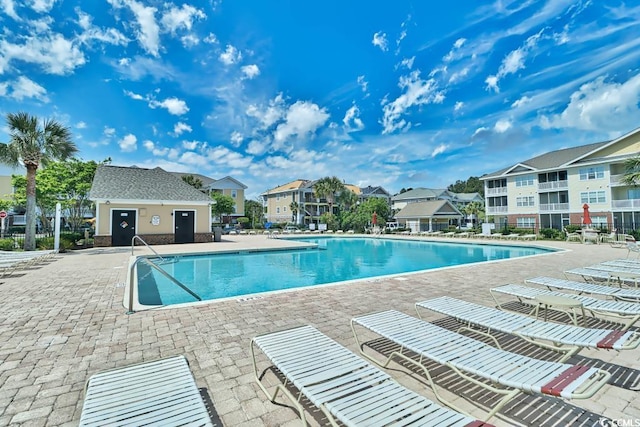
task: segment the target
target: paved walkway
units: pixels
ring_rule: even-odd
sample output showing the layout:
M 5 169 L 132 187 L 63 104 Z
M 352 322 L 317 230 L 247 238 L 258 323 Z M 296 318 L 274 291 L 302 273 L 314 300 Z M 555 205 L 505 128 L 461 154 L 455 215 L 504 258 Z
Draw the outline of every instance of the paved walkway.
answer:
M 352 350 L 357 351 L 349 324 L 351 318 L 365 313 L 392 308 L 412 314 L 414 301 L 447 295 L 493 306 L 488 290 L 492 287 L 508 283 L 522 283 L 523 279 L 543 274 L 560 277 L 565 269 L 626 256 L 628 251 L 604 245 L 586 245 L 557 242 L 553 246 L 570 250 L 556 254 L 446 269 L 413 275 L 287 292 L 245 301 L 232 300 L 187 307 L 157 310 L 126 315 L 122 303 L 130 248 L 98 248 L 58 255 L 55 261 L 0 281 L 0 425 L 48 426 L 77 425 L 80 417 L 85 383 L 92 374 L 105 369 L 181 354 L 186 355 L 199 387 L 205 387 L 225 426 L 291 426 L 299 424 L 296 413 L 289 408 L 270 403 L 254 383 L 248 342 L 254 335 L 309 323 Z M 542 415 L 542 420 L 555 419 L 558 426 L 576 422 L 570 417 L 593 417 L 598 413 L 613 419 L 640 420 L 640 400 L 637 390 L 608 385 L 592 399 L 566 403 L 522 396 L 511 410 L 508 421 L 498 418 L 492 421 L 498 425 L 509 425 L 518 421 L 526 425 L 548 425 L 528 416 L 551 405 L 548 415 Z M 223 243 L 154 247 L 164 253 L 220 250 L 287 245 L 284 241 L 263 236 L 224 236 Z M 635 376 L 640 368 L 639 349 L 625 352 L 583 351 L 580 355 L 633 369 L 627 373 Z M 388 371 L 403 384 L 433 399 L 434 395 L 404 368 Z M 484 411 L 460 397 L 458 403 L 480 418 Z M 450 390 L 456 390 L 456 384 L 447 384 L 446 373 L 440 381 Z M 138 247 L 136 254 L 148 254 L 148 249 Z M 431 315 L 429 320 L 440 319 L 439 315 Z

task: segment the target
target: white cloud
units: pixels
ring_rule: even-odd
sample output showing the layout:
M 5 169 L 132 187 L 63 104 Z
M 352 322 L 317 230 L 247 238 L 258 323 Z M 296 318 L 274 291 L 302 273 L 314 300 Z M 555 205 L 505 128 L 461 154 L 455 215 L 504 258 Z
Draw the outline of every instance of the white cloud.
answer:
M 460 38 L 455 41 L 453 46 L 449 53 L 443 57 L 443 61 L 448 62 L 450 62 L 461 57 L 459 51 L 466 41 L 466 39 L 464 38 Z
M 499 92 L 498 82 L 504 77 L 510 74 L 514 74 L 518 71 L 525 68 L 525 61 L 529 53 L 536 48 L 544 30 L 539 31 L 541 32 L 527 38 L 523 46 L 508 53 L 503 60 L 496 75 L 490 75 L 485 81 L 487 90 L 492 90 L 496 92 Z
M 6 82 L 2 82 L 4 83 L 0 83 L 0 96 L 4 96 L 6 95 L 8 91 L 8 86 L 10 85 Z
M 448 147 L 449 146 L 445 144 L 441 144 L 434 148 L 431 154 L 432 159 L 433 158 L 440 154 L 444 153 L 447 149 Z
M 203 40 L 205 43 L 210 44 L 218 44 L 219 42 L 215 34 L 213 33 L 209 33 Z
M 412 107 L 432 103 L 441 103 L 444 99 L 444 95 L 437 91 L 437 84 L 434 79 L 424 80 L 421 79 L 419 69 L 406 76 L 401 76 L 398 85 L 405 92 L 391 102 L 383 100 L 383 116 L 382 121 L 384 134 L 393 132 L 396 130 L 407 131 L 411 126 L 411 124 L 401 117 Z
M 170 114 L 175 115 L 182 115 L 188 113 L 189 109 L 185 101 L 179 99 L 174 97 L 170 97 L 160 102 L 155 100 L 149 101 L 149 107 L 154 109 L 158 107 L 165 108 Z
M 85 64 L 86 61 L 84 55 L 77 45 L 66 39 L 60 34 L 50 34 L 46 35 L 28 36 L 24 38 L 25 43 L 21 45 L 11 43 L 5 40 L 0 40 L 0 74 L 3 74 L 5 70 L 3 65 L 9 65 L 12 61 L 17 60 L 32 64 L 39 65 L 46 73 L 51 74 L 62 75 L 70 73 L 77 67 Z
M 181 8 L 172 5 L 168 10 L 164 12 L 161 21 L 163 28 L 173 34 L 175 34 L 178 29 L 183 29 L 189 32 L 192 28 L 194 20 L 202 19 L 206 19 L 206 14 L 201 10 L 187 4 L 183 4 Z
M 196 150 L 202 143 L 196 140 L 191 141 L 183 140 L 182 143 L 183 148 L 184 148 L 191 151 Z
M 105 136 L 109 138 L 114 136 L 116 131 L 114 128 L 109 127 L 105 126 L 103 133 Z
M 119 148 L 120 146 L 121 151 L 126 152 L 131 152 L 136 151 L 137 147 L 137 139 L 135 135 L 131 134 L 128 134 L 123 138 L 118 141 Z
M 143 145 L 146 150 L 151 152 L 154 156 L 164 156 L 168 154 L 169 153 L 169 149 L 168 148 L 160 147 L 156 146 L 156 145 L 153 141 L 149 140 L 143 140 Z
M 49 102 L 46 89 L 28 78 L 20 75 L 16 80 L 10 81 L 4 83 L 2 93 L 0 95 L 4 95 L 16 100 L 21 101 L 27 98 L 33 98 L 45 102 Z
M 265 153 L 267 149 L 269 144 L 269 140 L 252 140 L 248 145 L 246 151 L 249 154 L 256 155 L 260 155 Z
M 200 40 L 196 35 L 192 34 L 188 34 L 183 36 L 179 39 L 184 47 L 189 48 L 198 45 L 200 42 Z
M 329 116 L 325 109 L 321 109 L 318 105 L 307 101 L 298 101 L 290 106 L 285 116 L 284 121 L 278 125 L 274 133 L 274 142 L 281 143 L 293 136 L 303 137 L 308 134 L 312 134 L 328 120 Z M 275 148 L 281 148 L 280 144 Z
M 250 64 L 252 65 L 248 65 L 241 67 L 241 70 L 248 79 L 252 79 L 260 74 L 260 70 L 258 66 L 254 64 Z
M 230 136 L 230 141 L 235 147 L 239 147 L 241 144 L 244 138 L 242 134 L 243 133 L 237 132 L 239 131 L 234 131 Z
M 451 85 L 452 84 L 456 83 L 464 79 L 468 75 L 470 70 L 468 67 L 465 67 L 460 70 L 453 73 L 451 75 L 448 81 Z
M 368 95 L 368 83 L 365 79 L 365 76 L 363 75 L 357 77 L 357 83 L 361 88 L 364 93 Z
M 269 101 L 269 105 L 266 108 L 262 109 L 255 105 L 249 105 L 246 111 L 246 114 L 257 119 L 261 122 L 262 129 L 267 129 L 283 118 L 286 111 L 285 101 L 281 92 L 275 98 Z
M 56 2 L 56 0 L 31 0 L 29 6 L 35 11 L 39 13 L 48 13 Z
M 160 43 L 160 29 L 155 18 L 156 8 L 144 6 L 143 4 L 134 0 L 107 0 L 114 8 L 118 8 L 128 7 L 135 16 L 139 28 L 136 35 L 139 43 L 147 53 L 155 57 L 159 57 Z
M 0 7 L 5 14 L 9 16 L 13 19 L 17 21 L 21 21 L 21 19 L 18 15 L 15 9 L 15 4 L 14 0 L 0 0 Z
M 364 124 L 359 116 L 360 112 L 357 106 L 353 105 L 352 107 L 347 110 L 343 119 L 344 127 L 347 132 L 351 132 L 360 131 L 364 129 Z
M 219 55 L 219 60 L 226 65 L 230 65 L 234 64 L 238 62 L 242 59 L 242 55 L 240 51 L 231 45 L 227 45 L 225 51 Z
M 410 58 L 406 58 L 401 61 L 400 66 L 406 67 L 407 69 L 411 69 L 415 60 L 415 56 L 414 56 Z
M 569 105 L 559 114 L 541 117 L 541 126 L 545 128 L 573 128 L 583 130 L 614 133 L 628 128 L 630 123 L 637 123 L 637 119 L 640 115 L 640 74 L 636 74 L 624 83 L 607 82 L 604 77 L 600 77 L 593 81 L 582 85 L 578 90 L 571 95 Z
M 508 120 L 504 119 L 499 119 L 495 124 L 494 129 L 496 133 L 503 133 L 510 129 L 512 127 L 512 123 Z
M 99 28 L 93 25 L 93 17 L 90 15 L 84 12 L 78 7 L 74 9 L 78 17 L 77 23 L 84 31 L 78 36 L 78 40 L 83 43 L 87 43 L 94 40 L 109 44 L 126 46 L 130 40 L 115 28 L 109 28 L 107 29 Z
M 216 164 L 222 165 L 233 168 L 248 168 L 251 164 L 254 157 L 248 156 L 244 156 L 238 152 L 232 151 L 226 147 L 222 146 L 218 146 L 208 150 L 207 155 L 208 163 L 212 162 Z
M 143 96 L 130 91 L 125 90 L 124 93 L 129 97 L 135 100 L 145 100 L 145 98 Z
M 464 102 L 460 101 L 459 101 L 455 103 L 454 107 L 454 111 L 456 112 L 460 110 L 464 107 Z
M 181 122 L 179 122 L 174 125 L 174 133 L 177 137 L 178 136 L 185 132 L 192 132 L 192 128 L 188 124 Z
M 78 129 L 85 129 L 87 128 L 87 124 L 83 121 L 79 121 L 81 122 L 76 123 L 75 127 Z
M 379 47 L 385 53 L 388 49 L 388 42 L 386 38 L 387 37 L 386 33 L 380 32 L 376 32 L 373 36 L 372 45 Z
M 532 101 L 532 98 L 531 98 L 527 96 L 524 96 L 512 103 L 511 107 L 514 108 L 518 108 Z

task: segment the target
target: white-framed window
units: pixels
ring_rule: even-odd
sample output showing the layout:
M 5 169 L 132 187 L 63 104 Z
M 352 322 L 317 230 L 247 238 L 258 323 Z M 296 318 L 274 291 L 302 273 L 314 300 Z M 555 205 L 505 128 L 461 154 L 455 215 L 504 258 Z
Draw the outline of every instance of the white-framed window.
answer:
M 276 195 L 276 201 L 280 201 L 280 195 L 278 195 L 280 194 Z
M 608 227 L 608 225 L 607 216 L 591 216 L 592 224 L 593 227 L 598 227 L 602 228 L 604 227 Z
M 237 190 L 232 190 L 231 193 L 231 197 L 233 198 L 237 198 Z
M 627 199 L 640 199 L 640 188 L 636 188 L 632 189 L 628 189 L 627 192 Z
M 516 187 L 533 186 L 534 184 L 534 176 L 532 175 L 528 175 L 524 176 L 516 176 L 515 179 Z
M 606 195 L 605 191 L 591 191 L 589 192 L 581 192 L 580 195 L 581 203 L 606 203 Z
M 280 207 L 276 207 L 276 213 L 279 214 L 280 212 Z
M 517 197 L 516 200 L 516 206 L 521 207 L 525 207 L 534 206 L 535 204 L 535 200 L 534 196 L 525 196 L 521 197 Z
M 536 222 L 534 217 L 518 217 L 516 220 L 516 224 L 518 228 L 535 228 L 535 226 Z
M 585 180 L 604 179 L 604 166 L 598 166 L 596 167 L 580 168 L 579 170 L 580 180 Z

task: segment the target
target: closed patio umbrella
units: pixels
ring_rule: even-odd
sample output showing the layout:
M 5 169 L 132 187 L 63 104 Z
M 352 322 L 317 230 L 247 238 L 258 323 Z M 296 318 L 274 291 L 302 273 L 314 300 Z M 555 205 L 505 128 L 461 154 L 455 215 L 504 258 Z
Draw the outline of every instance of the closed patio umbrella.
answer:
M 377 214 L 375 211 L 372 216 L 372 223 L 374 226 L 377 225 Z
M 590 217 L 589 209 L 589 205 L 585 203 L 583 206 L 583 211 L 584 209 L 583 216 L 583 224 L 589 226 L 592 224 L 592 221 Z

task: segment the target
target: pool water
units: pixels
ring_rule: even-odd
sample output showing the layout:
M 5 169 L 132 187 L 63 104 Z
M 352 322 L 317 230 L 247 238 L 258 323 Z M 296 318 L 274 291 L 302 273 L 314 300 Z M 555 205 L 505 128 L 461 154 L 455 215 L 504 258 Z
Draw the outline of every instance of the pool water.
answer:
M 527 247 L 400 240 L 369 238 L 333 238 L 308 238 L 295 240 L 318 244 L 316 248 L 180 256 L 168 262 L 152 259 L 157 265 L 205 300 L 242 296 L 259 293 L 419 271 L 451 266 L 549 253 L 554 250 L 532 247 Z M 144 263 L 138 263 L 138 298 L 141 305 L 169 305 L 196 301 L 194 297 Z

